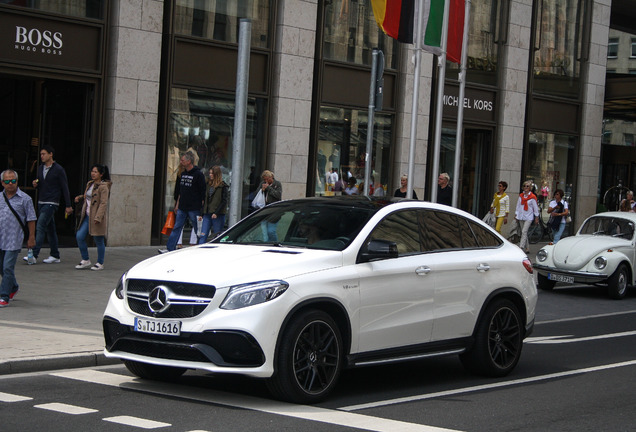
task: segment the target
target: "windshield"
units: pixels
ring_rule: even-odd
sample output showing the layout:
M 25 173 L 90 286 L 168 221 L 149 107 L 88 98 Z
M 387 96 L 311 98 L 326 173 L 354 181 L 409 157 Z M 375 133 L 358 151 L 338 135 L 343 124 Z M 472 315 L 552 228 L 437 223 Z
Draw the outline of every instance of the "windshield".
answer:
M 628 239 L 632 239 L 634 232 L 634 226 L 633 222 L 622 218 L 606 217 L 592 217 L 585 222 L 580 231 L 580 234 L 595 235 L 599 235 L 617 237 Z
M 330 250 L 344 250 L 352 241 L 378 208 L 360 207 L 349 205 L 345 205 L 340 202 L 329 203 L 324 201 L 315 202 L 305 201 L 287 201 L 266 207 L 244 219 L 221 236 L 212 243 L 254 244 L 262 244 Z

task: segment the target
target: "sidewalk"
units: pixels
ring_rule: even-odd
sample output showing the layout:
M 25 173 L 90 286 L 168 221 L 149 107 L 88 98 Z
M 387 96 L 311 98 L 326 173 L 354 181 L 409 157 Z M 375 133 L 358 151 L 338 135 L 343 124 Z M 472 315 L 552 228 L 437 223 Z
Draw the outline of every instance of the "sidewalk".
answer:
M 106 247 L 105 269 L 101 271 L 77 270 L 73 267 L 81 260 L 76 248 L 61 248 L 61 264 L 45 264 L 40 261 L 48 256 L 49 249 L 43 249 L 38 264 L 29 266 L 22 261 L 22 252 L 16 267 L 16 276 L 21 289 L 8 307 L 0 309 L 0 333 L 2 337 L 2 348 L 0 352 L 0 374 L 21 373 L 75 367 L 86 367 L 116 363 L 120 361 L 105 358 L 103 354 L 104 342 L 101 324 L 102 315 L 110 295 L 121 275 L 136 263 L 157 254 L 157 246 L 142 246 L 138 247 Z M 529 258 L 534 261 L 535 254 L 544 243 L 530 245 Z M 96 259 L 96 248 L 89 248 L 91 258 Z
M 21 288 L 8 307 L 0 309 L 0 332 L 2 339 L 2 347 L 0 351 L 0 374 L 19 373 L 73 367 L 85 367 L 113 363 L 102 355 L 104 346 L 101 319 L 109 297 L 122 274 L 136 263 L 157 254 L 157 247 L 106 247 L 105 266 L 103 271 L 77 270 L 73 267 L 81 260 L 77 247 L 60 249 L 62 262 L 58 264 L 45 264 L 40 261 L 48 256 L 49 249 L 42 250 L 37 264 L 29 266 L 21 259 L 27 252 L 23 249 L 16 267 L 16 277 Z M 88 248 L 93 263 L 97 256 L 96 248 Z

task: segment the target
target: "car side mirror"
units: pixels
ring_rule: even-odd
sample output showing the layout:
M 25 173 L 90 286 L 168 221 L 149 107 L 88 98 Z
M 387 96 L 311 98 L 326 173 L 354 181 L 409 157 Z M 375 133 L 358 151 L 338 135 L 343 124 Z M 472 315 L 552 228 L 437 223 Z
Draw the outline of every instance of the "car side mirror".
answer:
M 397 244 L 394 242 L 386 240 L 370 240 L 364 249 L 361 250 L 358 261 L 361 263 L 381 259 L 389 259 L 398 257 L 398 251 Z

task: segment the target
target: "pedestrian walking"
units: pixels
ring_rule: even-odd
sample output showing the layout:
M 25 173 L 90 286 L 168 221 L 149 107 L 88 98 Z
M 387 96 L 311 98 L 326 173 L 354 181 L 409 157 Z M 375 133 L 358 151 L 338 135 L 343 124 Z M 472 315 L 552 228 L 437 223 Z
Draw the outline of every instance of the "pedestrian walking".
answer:
M 503 224 L 507 224 L 508 220 L 509 210 L 509 196 L 505 192 L 508 186 L 507 182 L 501 180 L 498 184 L 498 191 L 494 195 L 493 200 L 491 204 L 490 213 L 493 213 L 496 219 L 495 228 L 497 232 L 501 233 L 501 228 Z
M 197 218 L 200 216 L 205 196 L 206 185 L 205 176 L 201 171 L 194 163 L 194 155 L 190 152 L 186 152 L 181 155 L 180 162 L 184 169 L 180 176 L 179 181 L 176 185 L 177 190 L 175 192 L 176 200 L 174 208 L 176 215 L 175 225 L 167 241 L 167 250 L 172 251 L 176 249 L 177 243 L 187 219 L 189 219 L 195 232 L 197 232 Z
M 448 173 L 441 173 L 438 178 L 438 182 L 437 203 L 452 206 L 452 188 L 450 185 L 450 177 Z
M 37 219 L 32 200 L 29 195 L 20 190 L 17 184 L 18 174 L 14 171 L 9 169 L 2 172 L 0 176 L 3 188 L 3 197 L 0 201 L 0 247 L 0 273 L 2 277 L 0 284 L 0 307 L 6 307 L 20 289 L 15 276 L 15 265 L 26 233 L 28 235 L 27 248 L 33 248 L 36 244 L 35 236 Z
M 536 195 L 530 191 L 533 185 L 531 180 L 523 183 L 523 191 L 519 196 L 516 206 L 515 217 L 516 229 L 521 232 L 521 239 L 519 245 L 519 247 L 527 253 L 529 253 L 528 244 L 528 231 L 533 220 L 538 224 L 539 216 L 538 201 Z
M 33 186 L 38 192 L 38 215 L 36 227 L 36 243 L 33 249 L 33 265 L 36 262 L 45 239 L 47 239 L 50 247 L 50 256 L 42 261 L 45 263 L 57 263 L 61 261 L 59 252 L 55 221 L 54 217 L 59 206 L 62 194 L 66 205 L 65 212 L 69 216 L 73 211 L 66 173 L 63 167 L 54 161 L 54 149 L 49 146 L 43 146 L 40 151 L 41 164 L 38 169 L 37 179 L 33 181 Z M 23 257 L 24 262 L 28 262 L 28 257 Z
M 213 239 L 222 231 L 224 226 L 228 203 L 229 187 L 223 180 L 221 168 L 217 165 L 209 169 L 209 178 L 207 183 L 204 203 L 203 207 L 202 228 L 199 238 L 199 244 L 205 243 L 211 228 Z
M 81 260 L 79 264 L 74 267 L 77 269 L 84 269 L 89 268 L 96 271 L 104 269 L 105 247 L 105 237 L 107 233 L 108 218 L 108 214 L 107 210 L 112 183 L 110 179 L 108 167 L 104 165 L 96 164 L 91 169 L 91 180 L 87 183 L 84 194 L 75 197 L 76 204 L 83 200 L 80 220 L 78 225 L 79 227 L 76 233 L 76 239 L 81 256 Z M 97 247 L 97 262 L 93 266 L 90 260 L 86 240 L 88 233 L 92 236 Z

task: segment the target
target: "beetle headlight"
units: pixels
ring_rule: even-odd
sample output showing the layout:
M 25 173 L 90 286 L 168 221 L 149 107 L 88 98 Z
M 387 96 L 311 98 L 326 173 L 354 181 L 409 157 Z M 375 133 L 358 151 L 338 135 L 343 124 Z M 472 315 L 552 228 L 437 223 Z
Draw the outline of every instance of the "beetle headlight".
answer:
M 232 310 L 259 304 L 275 299 L 284 293 L 289 286 L 286 282 L 277 280 L 265 281 L 240 285 L 231 287 L 226 297 L 223 301 L 220 307 L 221 309 Z
M 123 291 L 124 287 L 124 281 L 126 274 L 125 272 L 120 278 L 118 283 L 115 289 L 115 293 L 118 299 L 124 299 Z
M 541 249 L 537 252 L 536 257 L 539 262 L 543 262 L 547 259 L 548 255 L 548 253 L 543 249 Z
M 600 270 L 604 269 L 607 265 L 607 259 L 601 255 L 594 260 L 594 264 L 596 268 Z

